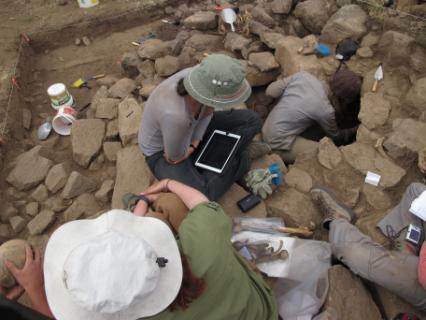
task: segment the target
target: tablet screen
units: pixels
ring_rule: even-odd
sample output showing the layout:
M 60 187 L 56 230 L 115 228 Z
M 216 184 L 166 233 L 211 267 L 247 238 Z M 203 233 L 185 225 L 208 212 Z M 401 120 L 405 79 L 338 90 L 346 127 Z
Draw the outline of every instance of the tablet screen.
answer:
M 235 148 L 239 140 L 240 136 L 223 132 L 216 130 L 211 137 L 202 151 L 195 165 L 217 172 L 221 172 L 222 171 Z

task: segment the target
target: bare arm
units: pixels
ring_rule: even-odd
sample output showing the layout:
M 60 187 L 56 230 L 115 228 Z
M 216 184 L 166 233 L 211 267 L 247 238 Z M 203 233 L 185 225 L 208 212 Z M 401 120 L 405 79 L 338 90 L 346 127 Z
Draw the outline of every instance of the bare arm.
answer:
M 286 79 L 277 80 L 273 82 L 267 87 L 266 91 L 266 95 L 270 97 L 275 99 L 280 98 L 283 93 L 285 90 L 289 82 L 289 78 L 284 78 Z
M 143 194 L 149 198 L 161 192 L 171 192 L 176 194 L 184 203 L 190 210 L 201 203 L 208 202 L 208 198 L 203 194 L 199 191 L 195 189 L 177 181 L 169 179 L 164 179 L 147 188 L 143 193 Z
M 33 251 L 28 244 L 26 247 L 26 259 L 24 267 L 22 269 L 18 269 L 12 262 L 6 260 L 6 266 L 19 284 L 27 293 L 30 299 L 33 309 L 53 319 L 54 317 L 48 305 L 47 298 L 45 292 L 42 265 L 42 261 L 40 253 L 38 250 Z

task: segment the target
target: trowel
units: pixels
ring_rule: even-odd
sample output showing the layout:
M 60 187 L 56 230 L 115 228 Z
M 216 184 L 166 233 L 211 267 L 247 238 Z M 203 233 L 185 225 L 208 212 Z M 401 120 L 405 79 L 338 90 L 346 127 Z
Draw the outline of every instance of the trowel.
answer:
M 382 64 L 379 64 L 378 69 L 377 67 L 376 71 L 374 75 L 374 79 L 375 79 L 372 89 L 372 92 L 377 92 L 378 82 L 383 79 L 383 71 Z
M 237 16 L 235 12 L 232 8 L 224 8 L 221 13 L 221 16 L 224 22 L 228 24 L 230 24 L 232 33 L 233 32 L 235 32 L 234 22 L 237 20 Z
M 52 118 L 50 117 L 48 117 L 44 123 L 38 128 L 38 132 L 37 132 L 39 141 L 40 140 L 46 140 L 49 136 L 52 130 Z

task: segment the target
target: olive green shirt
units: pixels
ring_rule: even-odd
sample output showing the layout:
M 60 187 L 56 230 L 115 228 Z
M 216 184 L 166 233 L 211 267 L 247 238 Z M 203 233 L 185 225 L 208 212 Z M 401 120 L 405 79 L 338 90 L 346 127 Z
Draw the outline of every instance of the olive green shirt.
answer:
M 261 276 L 253 271 L 242 257 L 235 252 L 230 241 L 232 230 L 231 220 L 216 202 L 202 203 L 191 210 L 181 224 L 178 231 L 180 244 L 184 254 L 188 257 L 193 273 L 206 281 L 207 286 L 203 294 L 190 304 L 186 310 L 177 309 L 172 312 L 166 310 L 157 315 L 146 319 L 157 320 L 177 320 L 181 319 L 190 320 L 231 320 L 235 319 L 248 320 L 278 320 L 278 314 L 275 296 L 272 291 L 264 282 Z

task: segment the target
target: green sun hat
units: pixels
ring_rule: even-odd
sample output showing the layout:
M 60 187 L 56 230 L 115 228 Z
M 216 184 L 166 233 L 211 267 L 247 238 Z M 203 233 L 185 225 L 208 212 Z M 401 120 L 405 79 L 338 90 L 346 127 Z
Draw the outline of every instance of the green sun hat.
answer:
M 251 86 L 245 78 L 245 71 L 244 67 L 238 60 L 223 54 L 212 54 L 207 57 L 198 65 L 191 70 L 184 80 L 184 85 L 189 95 L 202 104 L 218 109 L 225 109 L 245 102 L 251 94 Z

